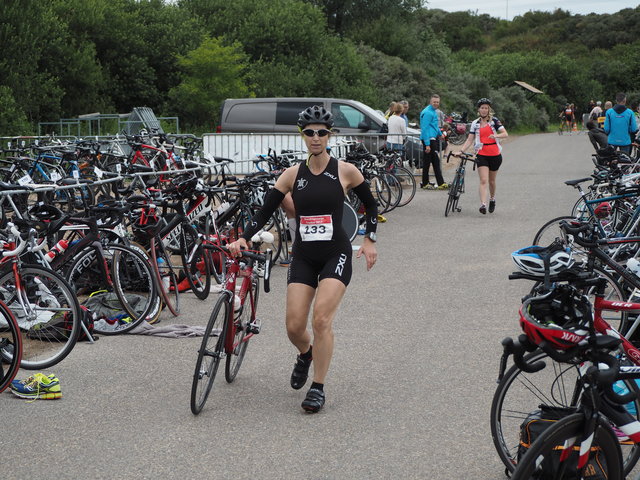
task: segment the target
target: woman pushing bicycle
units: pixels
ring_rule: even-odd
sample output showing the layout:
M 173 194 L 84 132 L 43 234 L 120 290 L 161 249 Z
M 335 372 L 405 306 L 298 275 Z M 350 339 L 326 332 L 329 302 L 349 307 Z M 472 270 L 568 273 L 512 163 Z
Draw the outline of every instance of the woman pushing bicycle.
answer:
M 327 147 L 334 121 L 331 113 L 321 106 L 312 106 L 301 112 L 297 123 L 309 152 L 307 161 L 289 168 L 279 177 L 274 187 L 266 196 L 263 207 L 250 221 L 241 238 L 227 246 L 233 255 L 239 255 L 242 248 L 247 248 L 247 242 L 267 221 L 280 204 L 287 193 L 291 192 L 296 214 L 297 225 L 293 250 L 293 259 L 289 267 L 286 306 L 286 326 L 289 339 L 299 351 L 291 377 L 291 387 L 299 390 L 305 385 L 312 360 L 314 364 L 313 382 L 301 406 L 308 413 L 318 412 L 325 403 L 324 383 L 333 353 L 334 338 L 332 323 L 352 274 L 351 260 L 352 248 L 348 238 L 342 227 L 343 201 L 348 190 L 353 189 L 366 207 L 366 232 L 363 244 L 357 253 L 358 259 L 364 254 L 369 271 L 377 260 L 376 246 L 377 205 L 362 175 L 354 165 L 339 161 L 328 154 Z M 308 317 L 312 305 L 313 349 L 311 335 L 307 329 Z
M 471 123 L 470 131 L 466 141 L 461 148 L 461 152 L 465 152 L 473 142 L 475 148 L 477 165 L 480 182 L 479 190 L 480 204 L 479 212 L 484 215 L 487 211 L 487 184 L 489 188 L 489 212 L 493 214 L 496 204 L 495 196 L 496 190 L 496 179 L 498 170 L 502 162 L 500 139 L 508 138 L 508 134 L 505 128 L 495 116 L 491 106 L 491 100 L 482 97 L 476 104 L 479 117 Z

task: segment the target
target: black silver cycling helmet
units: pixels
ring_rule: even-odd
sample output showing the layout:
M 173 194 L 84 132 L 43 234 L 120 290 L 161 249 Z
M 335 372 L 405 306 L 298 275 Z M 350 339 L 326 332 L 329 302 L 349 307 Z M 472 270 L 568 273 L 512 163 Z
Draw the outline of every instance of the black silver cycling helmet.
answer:
M 333 115 L 322 106 L 315 105 L 300 112 L 299 117 L 297 122 L 297 126 L 302 129 L 311 124 L 324 124 L 327 128 L 331 129 L 334 124 Z
M 486 105 L 484 104 L 491 106 L 492 104 L 491 100 L 485 97 L 483 97 L 477 101 L 476 106 L 478 108 L 482 105 Z
M 172 183 L 175 188 L 177 192 L 183 195 L 190 195 L 195 191 L 198 184 L 198 177 L 194 175 L 188 174 L 184 174 L 172 179 Z

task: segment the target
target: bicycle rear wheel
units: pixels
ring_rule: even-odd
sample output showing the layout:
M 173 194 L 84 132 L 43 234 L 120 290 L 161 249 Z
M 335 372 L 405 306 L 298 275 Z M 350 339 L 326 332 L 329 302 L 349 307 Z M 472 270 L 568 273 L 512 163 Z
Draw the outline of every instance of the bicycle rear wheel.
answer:
M 156 285 L 165 304 L 170 311 L 174 316 L 178 316 L 180 308 L 179 299 L 179 293 L 177 277 L 172 262 L 173 261 L 171 256 L 161 243 L 157 242 L 155 236 L 150 239 L 150 249 L 152 268 L 156 282 Z
M 4 303 L 0 303 L 0 393 L 2 393 L 15 377 L 19 369 L 22 355 L 22 344 L 20 332 L 17 322 L 10 310 Z
M 251 285 L 242 302 L 238 313 L 234 313 L 234 326 L 233 347 L 226 357 L 225 374 L 225 378 L 228 383 L 233 382 L 242 364 L 248 346 L 249 338 L 246 336 L 251 333 L 256 333 L 255 328 L 257 327 L 259 332 L 259 325 L 256 325 L 256 315 L 259 293 L 259 276 L 254 272 L 250 280 Z
M 211 313 L 199 351 L 194 373 L 191 392 L 191 409 L 193 414 L 196 415 L 200 413 L 212 389 L 220 361 L 225 356 L 224 347 L 224 341 L 226 334 L 227 324 L 227 320 L 231 307 L 232 303 L 231 297 L 227 294 L 222 294 L 218 299 Z
M 552 461 L 552 457 L 558 457 L 558 446 L 562 446 L 567 441 L 576 437 L 580 438 L 583 432 L 585 419 L 583 413 L 576 413 L 560 420 L 546 429 L 531 446 L 519 463 L 513 475 L 511 480 L 524 480 L 545 478 L 549 476 L 540 477 L 546 464 Z M 608 480 L 622 480 L 624 477 L 617 437 L 601 418 L 596 428 L 592 445 L 598 446 L 604 462 L 598 462 L 604 471 Z M 576 467 L 580 450 L 574 448 L 567 459 L 563 462 L 558 464 L 558 470 L 552 473 L 555 480 L 576 479 Z
M 26 369 L 41 369 L 48 368 L 58 363 L 68 355 L 76 344 L 81 329 L 82 313 L 76 297 L 71 287 L 62 276 L 51 270 L 34 265 L 19 268 L 21 288 L 16 288 L 16 280 L 12 270 L 0 278 L 0 301 L 4 302 L 14 315 L 20 329 L 22 339 L 22 358 L 20 366 Z M 4 355 L 8 352 L 3 350 L 2 355 L 5 361 L 10 358 Z
M 404 167 L 396 166 L 394 169 L 394 174 L 398 179 L 403 190 L 401 198 L 398 204 L 398 208 L 404 206 L 411 202 L 415 195 L 417 188 L 416 181 L 414 176 L 411 171 Z

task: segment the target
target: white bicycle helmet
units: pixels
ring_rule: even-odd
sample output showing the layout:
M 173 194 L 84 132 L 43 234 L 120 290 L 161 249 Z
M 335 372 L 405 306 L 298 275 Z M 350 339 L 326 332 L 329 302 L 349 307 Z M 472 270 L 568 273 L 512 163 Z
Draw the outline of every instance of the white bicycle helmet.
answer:
M 545 257 L 549 256 L 549 275 L 555 275 L 566 269 L 570 268 L 574 262 L 571 249 L 556 246 L 552 248 L 548 247 L 530 246 L 516 251 L 512 253 L 512 258 L 518 267 L 520 271 L 526 274 L 538 276 L 545 276 Z

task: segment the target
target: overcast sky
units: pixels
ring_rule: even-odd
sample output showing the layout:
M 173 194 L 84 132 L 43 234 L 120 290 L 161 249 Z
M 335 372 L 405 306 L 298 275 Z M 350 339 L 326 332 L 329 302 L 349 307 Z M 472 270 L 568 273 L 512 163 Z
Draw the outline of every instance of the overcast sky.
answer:
M 448 11 L 464 11 L 468 10 L 482 14 L 488 14 L 494 17 L 510 20 L 531 10 L 546 11 L 553 11 L 559 7 L 574 14 L 605 13 L 614 13 L 625 8 L 634 8 L 639 5 L 638 1 L 618 0 L 566 0 L 562 1 L 542 0 L 533 1 L 527 0 L 480 0 L 476 1 L 462 0 L 428 0 L 427 8 L 436 8 Z

